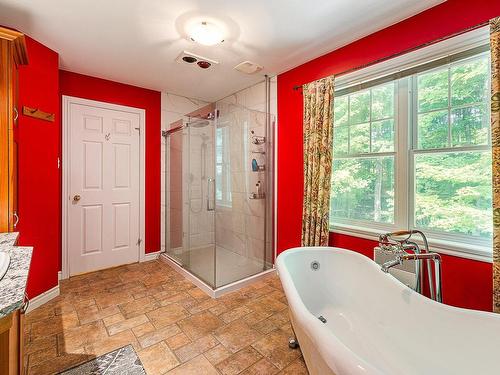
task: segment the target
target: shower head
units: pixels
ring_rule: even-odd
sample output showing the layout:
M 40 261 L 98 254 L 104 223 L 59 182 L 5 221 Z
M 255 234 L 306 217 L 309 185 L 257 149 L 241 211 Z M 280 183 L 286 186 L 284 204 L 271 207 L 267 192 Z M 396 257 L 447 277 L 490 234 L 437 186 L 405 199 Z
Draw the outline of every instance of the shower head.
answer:
M 188 126 L 191 126 L 195 128 L 201 128 L 206 126 L 209 125 L 210 122 L 207 120 L 195 120 L 197 121 L 190 122 L 189 121 Z

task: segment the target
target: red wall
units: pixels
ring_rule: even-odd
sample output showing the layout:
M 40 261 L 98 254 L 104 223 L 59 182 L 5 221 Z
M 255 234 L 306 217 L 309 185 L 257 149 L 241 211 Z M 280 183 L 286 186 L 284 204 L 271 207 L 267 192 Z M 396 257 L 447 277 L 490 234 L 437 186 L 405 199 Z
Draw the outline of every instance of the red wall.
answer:
M 278 222 L 277 239 L 278 253 L 288 248 L 300 245 L 303 185 L 302 98 L 300 91 L 294 91 L 293 87 L 333 74 L 342 72 L 419 46 L 453 34 L 486 21 L 500 14 L 500 0 L 475 0 L 472 7 L 469 0 L 448 0 L 448 1 L 408 19 L 366 37 L 293 69 L 278 76 L 278 207 L 277 218 Z M 461 306 L 491 310 L 492 277 L 491 264 L 472 261 L 446 256 L 443 262 L 443 291 L 447 302 Z M 343 243 L 342 247 L 366 252 L 370 244 L 362 240 L 336 235 L 335 243 Z M 470 292 L 473 287 L 475 292 Z
M 145 109 L 146 115 L 146 171 L 145 176 L 146 180 L 145 227 L 146 225 L 145 245 L 146 253 L 160 251 L 161 179 L 161 138 L 160 134 L 161 128 L 161 96 L 160 92 L 137 87 L 61 70 L 60 75 L 60 94 Z
M 55 114 L 55 122 L 48 122 L 20 115 L 17 131 L 18 149 L 18 211 L 20 219 L 17 229 L 20 233 L 19 245 L 34 246 L 34 251 L 28 283 L 28 295 L 32 298 L 56 286 L 61 263 L 61 172 L 56 161 L 61 154 L 61 95 L 68 95 L 146 109 L 146 230 L 145 247 L 147 253 L 160 250 L 160 158 L 161 140 L 160 136 L 161 94 L 158 92 L 59 70 L 58 54 L 27 36 L 29 64 L 19 68 L 19 109 L 24 105 Z
M 28 296 L 33 297 L 56 286 L 58 282 L 60 247 L 61 210 L 60 203 L 60 173 L 57 162 L 60 152 L 60 111 L 58 54 L 30 38 L 26 39 L 29 61 L 29 65 L 19 67 L 19 109 L 24 105 L 55 114 L 55 122 L 47 122 L 20 114 L 18 125 L 18 211 L 20 220 L 16 229 L 20 232 L 19 245 L 35 246 L 28 281 Z

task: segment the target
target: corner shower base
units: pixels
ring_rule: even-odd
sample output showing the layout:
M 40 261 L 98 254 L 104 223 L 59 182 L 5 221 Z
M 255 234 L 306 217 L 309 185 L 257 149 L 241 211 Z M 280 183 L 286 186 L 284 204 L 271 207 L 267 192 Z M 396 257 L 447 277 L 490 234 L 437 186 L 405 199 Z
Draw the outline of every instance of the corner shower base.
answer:
M 174 269 L 197 286 L 212 298 L 217 298 L 225 294 L 239 289 L 252 283 L 275 274 L 276 270 L 273 268 L 231 283 L 215 289 L 213 288 L 181 266 L 166 254 L 164 253 L 160 255 L 159 259 Z

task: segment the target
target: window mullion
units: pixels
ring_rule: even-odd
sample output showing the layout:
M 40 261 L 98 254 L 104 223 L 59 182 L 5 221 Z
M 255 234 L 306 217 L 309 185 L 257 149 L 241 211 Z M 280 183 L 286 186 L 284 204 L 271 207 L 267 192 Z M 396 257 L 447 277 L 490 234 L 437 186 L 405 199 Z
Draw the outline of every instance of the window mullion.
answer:
M 395 103 L 395 139 L 396 143 L 395 172 L 395 223 L 397 228 L 404 229 L 408 228 L 408 189 L 409 185 L 408 181 L 409 177 L 408 159 L 409 153 L 409 141 L 408 132 L 410 128 L 408 121 L 409 117 L 409 95 L 410 91 L 408 79 L 404 78 L 397 81 L 396 87 L 397 93 Z
M 372 153 L 372 117 L 373 103 L 373 99 L 372 90 L 371 88 L 369 92 L 370 94 L 370 101 L 369 120 L 369 152 Z
M 451 122 L 451 68 L 452 67 L 448 66 L 448 147 L 452 147 Z

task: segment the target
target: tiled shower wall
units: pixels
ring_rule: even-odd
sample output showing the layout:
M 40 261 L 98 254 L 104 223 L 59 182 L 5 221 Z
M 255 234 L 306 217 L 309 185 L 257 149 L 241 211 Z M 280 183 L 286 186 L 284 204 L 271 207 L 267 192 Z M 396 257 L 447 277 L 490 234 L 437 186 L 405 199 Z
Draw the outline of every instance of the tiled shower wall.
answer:
M 251 142 L 252 136 L 265 136 L 267 141 L 271 138 L 266 132 L 266 106 L 265 83 L 261 83 L 240 91 L 217 102 L 216 106 L 219 111 L 219 126 L 230 126 L 230 151 L 231 193 L 232 201 L 229 207 L 222 206 L 217 208 L 216 215 L 216 237 L 217 245 L 258 262 L 262 262 L 266 253 L 266 261 L 270 263 L 272 259 L 272 251 L 270 247 L 270 238 L 265 236 L 266 210 L 266 202 L 270 205 L 272 201 L 263 199 L 249 199 L 250 194 L 256 193 L 256 184 L 260 181 L 263 191 L 266 195 L 270 194 L 268 183 L 270 176 L 268 154 L 273 146 L 269 142 L 262 145 L 256 145 Z M 270 97 L 272 120 L 276 119 L 276 80 L 272 80 Z M 260 172 L 252 172 L 252 159 L 256 160 L 259 165 L 264 166 L 265 170 Z

